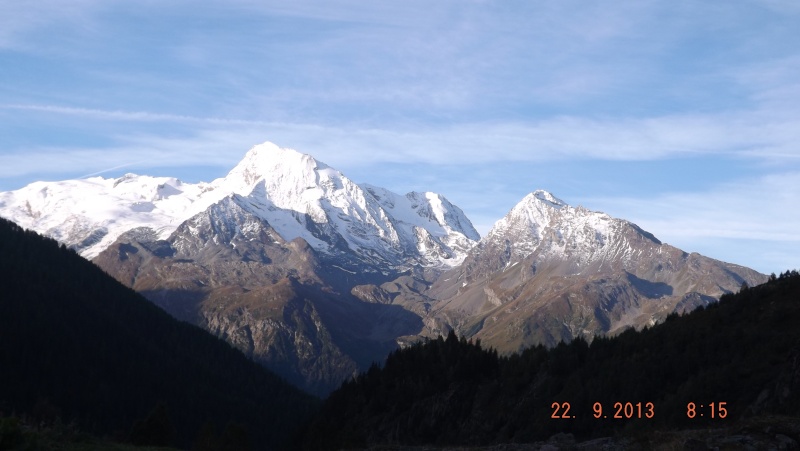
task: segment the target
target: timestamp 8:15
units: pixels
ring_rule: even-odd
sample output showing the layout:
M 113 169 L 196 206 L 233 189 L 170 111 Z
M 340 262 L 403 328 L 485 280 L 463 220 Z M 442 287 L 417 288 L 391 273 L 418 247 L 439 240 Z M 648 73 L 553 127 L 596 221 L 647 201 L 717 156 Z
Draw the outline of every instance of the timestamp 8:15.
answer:
M 687 410 L 686 414 L 688 418 L 693 419 L 697 417 L 704 417 L 707 412 L 710 416 L 710 418 L 718 418 L 723 419 L 727 417 L 728 412 L 726 408 L 727 402 L 712 402 L 706 405 L 702 404 L 697 404 L 693 402 L 689 402 L 687 405 Z

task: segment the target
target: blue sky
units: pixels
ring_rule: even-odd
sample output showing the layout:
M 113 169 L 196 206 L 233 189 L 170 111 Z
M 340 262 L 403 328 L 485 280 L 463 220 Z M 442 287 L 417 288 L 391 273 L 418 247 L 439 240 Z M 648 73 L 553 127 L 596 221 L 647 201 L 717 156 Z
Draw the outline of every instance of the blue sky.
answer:
M 758 0 L 690 2 L 658 1 L 357 1 L 182 1 L 48 0 L 21 2 L 0 0 L 0 191 L 17 189 L 35 180 L 59 180 L 97 174 L 112 178 L 127 172 L 176 176 L 188 181 L 212 180 L 225 174 L 254 144 L 270 141 L 311 154 L 359 182 L 366 182 L 403 193 L 413 190 L 439 191 L 466 211 L 482 235 L 528 192 L 542 188 L 570 203 L 631 220 L 671 245 L 769 273 L 800 267 L 800 19 L 800 4 L 795 0 Z

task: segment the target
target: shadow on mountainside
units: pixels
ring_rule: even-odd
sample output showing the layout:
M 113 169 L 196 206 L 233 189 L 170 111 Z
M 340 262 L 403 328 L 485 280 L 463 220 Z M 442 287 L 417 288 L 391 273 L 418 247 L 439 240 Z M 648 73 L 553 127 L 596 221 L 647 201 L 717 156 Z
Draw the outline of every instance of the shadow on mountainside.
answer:
M 319 285 L 305 284 L 288 277 L 271 287 L 265 287 L 261 290 L 248 290 L 230 287 L 220 287 L 215 290 L 163 289 L 142 291 L 143 295 L 176 318 L 199 325 L 229 343 L 255 361 L 274 371 L 295 385 L 313 394 L 324 396 L 337 387 L 345 380 L 365 370 L 374 362 L 382 363 L 390 352 L 397 348 L 396 337 L 417 334 L 424 326 L 420 317 L 397 305 L 366 303 L 349 295 L 343 296 Z

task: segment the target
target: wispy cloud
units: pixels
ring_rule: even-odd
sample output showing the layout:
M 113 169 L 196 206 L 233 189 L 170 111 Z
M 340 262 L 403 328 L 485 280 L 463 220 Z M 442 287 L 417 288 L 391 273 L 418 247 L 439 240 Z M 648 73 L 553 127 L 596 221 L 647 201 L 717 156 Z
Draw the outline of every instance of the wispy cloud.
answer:
M 666 239 L 711 241 L 710 235 L 727 237 L 726 244 L 754 239 L 761 243 L 785 236 L 800 219 L 779 207 L 798 192 L 790 180 L 800 172 L 800 50 L 800 9 L 792 2 L 769 0 L 679 3 L 660 0 L 591 4 L 578 0 L 553 2 L 413 1 L 193 1 L 37 0 L 26 2 L 0 2 L 0 176 L 18 183 L 43 174 L 55 178 L 204 165 L 223 175 L 251 145 L 267 140 L 308 153 L 345 172 L 363 175 L 362 181 L 414 189 L 442 188 L 486 228 L 516 202 L 522 189 L 547 188 L 529 174 L 547 177 L 549 165 L 561 168 L 551 179 L 570 179 L 598 198 L 586 207 L 618 209 L 617 215 L 640 219 Z M 652 188 L 646 181 L 663 164 L 675 172 L 675 186 Z M 653 171 L 643 176 L 616 171 L 613 183 L 596 167 L 610 164 Z M 700 162 L 708 167 L 692 171 L 703 183 L 680 181 L 681 169 Z M 757 195 L 741 218 L 731 213 L 747 195 Z M 627 187 L 607 198 L 602 186 Z M 388 174 L 381 181 L 367 178 L 374 173 Z
M 313 153 L 321 159 L 354 166 L 382 163 L 463 164 L 510 161 L 533 163 L 551 160 L 580 160 L 643 161 L 709 155 L 770 161 L 779 160 L 789 164 L 800 164 L 800 130 L 790 118 L 766 119 L 755 113 L 708 115 L 678 115 L 652 118 L 596 119 L 577 117 L 561 117 L 533 122 L 495 123 L 473 123 L 434 127 L 418 126 L 406 129 L 360 128 L 356 126 L 340 126 L 177 115 L 146 112 L 134 112 L 42 105 L 4 105 L 0 108 L 30 112 L 91 118 L 95 120 L 110 121 L 189 124 L 181 137 L 166 137 L 145 133 L 117 136 L 118 145 L 92 150 L 108 156 L 151 150 L 161 155 L 150 163 L 170 165 L 207 158 L 208 149 L 235 148 L 240 151 L 265 140 Z M 67 160 L 76 152 L 90 152 L 85 149 L 27 149 L 26 155 L 42 153 L 52 160 L 57 154 Z M 31 170 L 42 171 L 39 157 L 30 160 Z M 225 164 L 233 160 L 226 158 L 209 160 Z M 51 168 L 56 171 L 63 166 L 56 163 Z M 25 170 L 16 163 L 14 171 Z
M 209 117 L 204 117 L 137 111 L 107 110 L 77 107 L 71 107 L 56 105 L 18 104 L 0 104 L 0 109 L 17 110 L 85 117 L 98 120 L 111 121 L 169 122 L 200 123 L 224 125 L 268 125 L 268 122 L 239 119 L 232 119 Z
M 797 226 L 800 222 L 800 210 L 794 207 L 800 195 L 800 171 L 790 170 L 718 184 L 705 191 L 682 191 L 678 186 L 674 191 L 655 196 L 642 197 L 584 198 L 585 203 L 632 221 L 657 235 L 661 239 L 690 252 L 695 251 L 720 259 L 748 265 L 767 272 L 796 268 L 800 265 L 800 236 L 797 232 Z
M 800 171 L 790 171 L 721 184 L 706 192 L 682 192 L 678 191 L 647 199 L 626 198 L 596 199 L 598 203 L 610 206 L 630 218 L 638 220 L 673 237 L 708 237 L 743 238 L 770 241 L 789 241 L 800 242 L 795 225 L 800 223 L 800 210 L 793 208 L 796 199 L 800 198 Z M 783 221 L 773 221 L 778 216 Z

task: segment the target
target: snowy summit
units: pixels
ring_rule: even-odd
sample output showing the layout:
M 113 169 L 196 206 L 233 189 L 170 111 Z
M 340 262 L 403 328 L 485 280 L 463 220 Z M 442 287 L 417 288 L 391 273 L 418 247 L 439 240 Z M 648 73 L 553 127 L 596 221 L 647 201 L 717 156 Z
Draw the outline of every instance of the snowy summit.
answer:
M 134 228 L 147 227 L 160 239 L 166 239 L 185 221 L 224 199 L 230 197 L 250 213 L 266 221 L 287 241 L 301 237 L 317 250 L 326 253 L 354 253 L 369 261 L 400 266 L 413 263 L 429 266 L 452 266 L 458 264 L 480 237 L 463 212 L 439 194 L 413 192 L 403 196 L 378 187 L 356 184 L 341 173 L 308 155 L 267 142 L 251 148 L 242 160 L 224 177 L 208 183 L 188 184 L 174 178 L 127 174 L 117 179 L 93 178 L 55 182 L 36 182 L 16 191 L 0 193 L 0 214 L 25 227 L 53 237 L 91 259 L 114 242 L 120 235 Z

